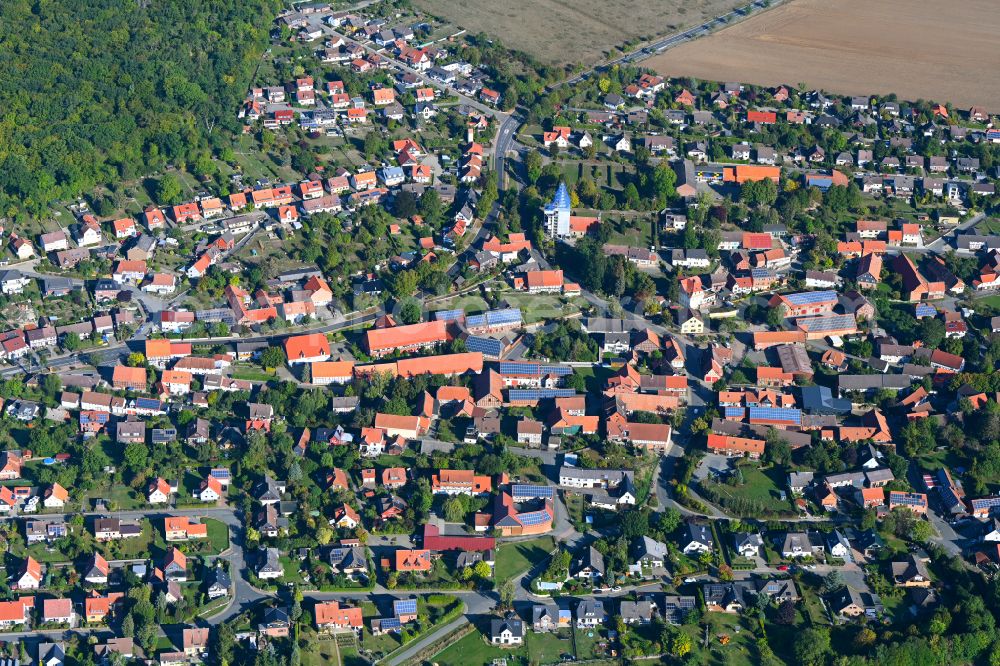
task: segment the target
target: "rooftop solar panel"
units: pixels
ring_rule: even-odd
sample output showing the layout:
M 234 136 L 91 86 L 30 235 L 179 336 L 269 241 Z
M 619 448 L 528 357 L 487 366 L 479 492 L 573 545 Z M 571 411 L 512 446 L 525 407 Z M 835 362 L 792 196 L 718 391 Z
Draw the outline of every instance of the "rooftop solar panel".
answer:
M 571 397 L 576 395 L 576 391 L 572 389 L 511 389 L 509 392 L 509 397 L 511 401 L 539 400 L 566 397 Z
M 743 418 L 745 414 L 744 408 L 740 407 L 724 407 L 724 415 L 728 418 Z
M 536 498 L 554 498 L 555 489 L 550 486 L 543 486 L 516 484 L 512 486 L 512 496 L 516 498 L 521 497 L 525 498 L 529 497 Z
M 550 375 L 565 375 L 572 374 L 573 368 L 569 366 L 565 366 L 549 364 L 544 364 L 529 362 L 519 362 L 509 361 L 499 363 L 499 373 L 505 375 L 532 375 L 537 376 L 549 374 Z
M 405 614 L 415 614 L 417 611 L 417 601 L 414 599 L 407 599 L 403 600 L 396 600 L 393 604 L 394 612 L 397 616 Z
M 470 352 L 482 352 L 484 356 L 498 358 L 503 350 L 503 345 L 501 341 L 490 338 L 475 336 L 470 336 L 465 339 L 466 350 Z
M 771 274 L 769 270 L 760 268 L 751 269 L 751 277 L 757 279 L 768 277 Z
M 382 618 L 379 620 L 379 624 L 382 630 L 397 629 L 401 627 L 401 622 L 396 618 Z
M 820 332 L 824 331 L 848 329 L 857 326 L 857 321 L 853 315 L 835 315 L 831 316 L 800 318 L 796 322 L 798 326 L 802 326 L 811 332 Z
M 485 313 L 486 317 L 489 322 L 494 325 L 520 322 L 522 319 L 521 311 L 517 308 L 509 308 Z
M 749 418 L 752 420 L 785 421 L 798 424 L 801 423 L 801 413 L 800 409 L 786 408 L 749 407 Z
M 536 511 L 534 512 L 524 513 L 518 515 L 518 519 L 523 525 L 528 526 L 538 525 L 550 520 L 550 517 L 548 513 L 544 511 Z
M 455 309 L 451 310 L 445 310 L 434 312 L 434 319 L 440 321 L 454 321 L 460 319 L 464 316 L 464 311 L 460 309 Z
M 784 295 L 783 298 L 793 305 L 805 305 L 825 302 L 830 301 L 837 301 L 837 296 L 836 291 L 828 290 L 823 291 L 807 292 L 802 292 Z

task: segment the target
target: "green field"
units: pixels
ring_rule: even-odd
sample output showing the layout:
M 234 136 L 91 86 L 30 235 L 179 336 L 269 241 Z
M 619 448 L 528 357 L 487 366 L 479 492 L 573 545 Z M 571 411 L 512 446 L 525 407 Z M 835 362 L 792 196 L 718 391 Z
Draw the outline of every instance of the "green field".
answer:
M 211 544 L 211 549 L 210 554 L 217 554 L 229 547 L 229 530 L 227 525 L 217 519 L 205 518 L 201 521 L 207 526 L 208 539 Z
M 741 485 L 732 486 L 725 483 L 707 483 L 706 487 L 718 492 L 721 497 L 726 499 L 727 508 L 738 514 L 749 512 L 741 510 L 740 504 L 728 504 L 744 499 L 755 504 L 756 508 L 766 514 L 787 513 L 791 511 L 791 506 L 788 500 L 781 500 L 779 496 L 784 480 L 781 473 L 775 468 L 763 470 L 756 464 L 741 465 L 744 481 Z
M 562 654 L 574 654 L 573 641 L 570 632 L 564 630 L 552 633 L 537 633 L 528 629 L 526 637 L 527 649 L 533 661 L 540 664 L 548 664 L 562 661 Z
M 587 305 L 584 299 L 575 297 L 566 299 L 560 296 L 552 294 L 531 294 L 511 291 L 502 293 L 502 298 L 508 302 L 510 306 L 520 308 L 525 323 L 534 323 L 550 319 L 565 318 L 578 312 Z
M 495 658 L 507 658 L 509 666 L 528 663 L 526 646 L 522 646 L 515 649 L 494 647 L 488 643 L 481 632 L 477 630 L 470 633 L 432 657 L 430 661 L 441 666 L 481 666 L 492 663 Z
M 565 180 L 568 186 L 572 186 L 581 180 L 587 179 L 593 181 L 599 189 L 616 190 L 622 190 L 632 169 L 630 166 L 611 162 L 605 163 L 574 162 L 560 162 L 560 166 Z
M 338 653 L 341 658 L 347 657 L 344 653 L 345 649 L 338 650 L 335 640 L 329 639 L 315 640 L 309 641 L 308 646 L 301 651 L 301 660 L 302 666 L 319 666 L 336 665 L 342 663 L 341 659 L 338 659 Z M 356 649 L 353 654 L 357 656 Z
M 549 555 L 554 547 L 554 540 L 550 535 L 527 541 L 503 544 L 497 550 L 494 576 L 496 581 L 504 581 L 515 577 L 526 571 L 532 566 L 541 562 Z

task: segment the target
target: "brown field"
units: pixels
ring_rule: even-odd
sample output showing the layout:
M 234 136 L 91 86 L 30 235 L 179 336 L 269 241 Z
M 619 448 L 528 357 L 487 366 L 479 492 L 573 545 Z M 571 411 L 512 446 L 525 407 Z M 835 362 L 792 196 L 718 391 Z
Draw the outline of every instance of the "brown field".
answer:
M 443 0 L 415 0 L 415 5 L 427 12 L 473 33 L 484 32 L 501 40 L 505 45 L 531 54 L 546 64 L 582 63 L 593 64 L 603 59 L 612 48 L 634 39 L 646 40 L 690 27 L 744 4 L 746 0 L 632 0 Z
M 922 98 L 967 107 L 975 103 L 1000 112 L 1000 86 L 996 85 L 995 73 L 1000 65 L 1000 13 L 995 0 L 951 0 L 945 3 L 932 0 L 794 0 L 701 39 L 677 47 L 642 63 L 668 76 L 684 76 L 767 85 L 804 83 L 830 92 L 855 95 L 896 93 L 901 99 L 914 100 Z

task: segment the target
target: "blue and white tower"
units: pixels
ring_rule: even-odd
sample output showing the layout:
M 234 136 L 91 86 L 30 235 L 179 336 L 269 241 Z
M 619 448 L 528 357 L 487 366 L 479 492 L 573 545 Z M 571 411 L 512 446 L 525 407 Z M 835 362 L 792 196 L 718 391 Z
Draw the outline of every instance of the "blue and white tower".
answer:
M 570 235 L 571 200 L 564 182 L 560 183 L 552 201 L 544 207 L 545 227 L 549 237 L 565 237 Z

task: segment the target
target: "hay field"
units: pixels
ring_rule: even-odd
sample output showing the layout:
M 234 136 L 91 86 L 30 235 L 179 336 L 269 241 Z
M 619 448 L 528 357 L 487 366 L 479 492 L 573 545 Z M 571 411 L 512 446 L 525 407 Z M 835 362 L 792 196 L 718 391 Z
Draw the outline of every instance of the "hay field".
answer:
M 793 0 L 783 5 L 726 28 L 714 34 L 677 47 L 645 61 L 644 65 L 670 76 L 685 76 L 768 85 L 801 83 L 835 93 L 860 95 L 896 93 L 901 99 L 914 100 L 919 98 L 952 103 L 964 108 L 977 103 L 1000 112 L 1000 86 L 996 85 L 995 73 L 1000 66 L 1000 13 L 995 0 L 951 0 L 944 4 L 931 0 Z
M 692 27 L 743 4 L 745 0 L 611 0 L 458 0 L 415 0 L 414 4 L 422 10 L 439 17 L 472 33 L 483 32 L 498 38 L 507 46 L 529 53 L 545 64 L 558 65 L 570 63 L 596 64 L 611 48 L 633 39 L 646 40 Z

